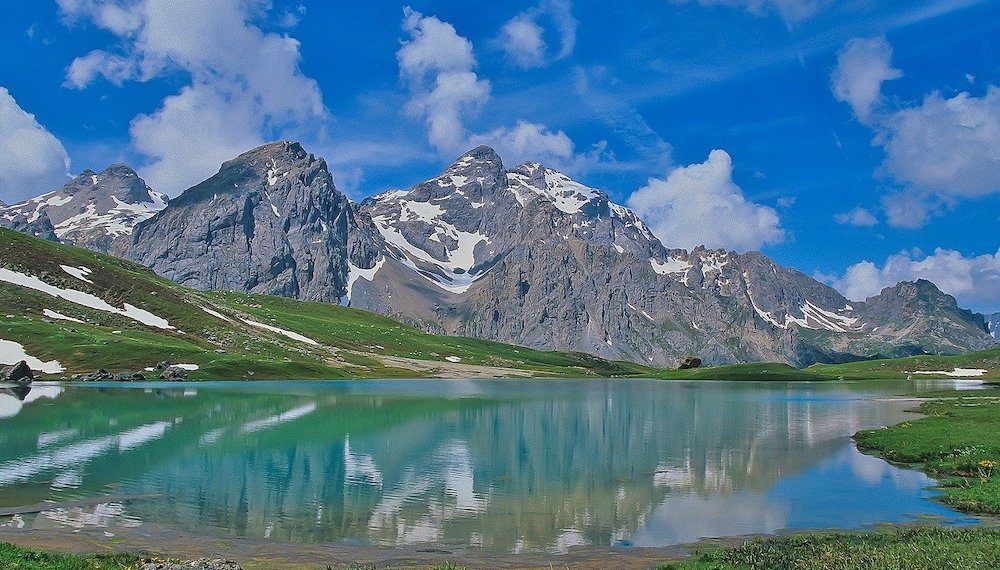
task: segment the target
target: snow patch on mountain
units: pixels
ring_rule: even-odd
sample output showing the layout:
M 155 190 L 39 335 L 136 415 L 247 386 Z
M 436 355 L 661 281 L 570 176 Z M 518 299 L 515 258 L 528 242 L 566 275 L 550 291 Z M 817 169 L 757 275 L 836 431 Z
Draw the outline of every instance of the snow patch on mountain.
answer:
M 586 204 L 599 197 L 602 193 L 577 182 L 560 172 L 544 167 L 537 163 L 526 163 L 516 170 L 507 172 L 508 184 L 519 203 L 523 206 L 529 201 L 531 196 L 528 192 L 541 196 L 553 204 L 557 209 L 569 214 L 575 214 L 580 212 Z
M 386 262 L 386 259 L 383 255 L 372 268 L 366 269 L 361 268 L 348 261 L 349 272 L 346 287 L 346 294 L 342 304 L 349 304 L 354 285 L 358 279 L 364 279 L 370 282 L 374 280 L 376 275 Z
M 664 261 L 660 261 L 654 258 L 650 258 L 650 263 L 654 272 L 660 275 L 667 275 L 680 273 L 684 273 L 691 269 L 693 266 L 690 262 L 680 259 L 671 257 Z

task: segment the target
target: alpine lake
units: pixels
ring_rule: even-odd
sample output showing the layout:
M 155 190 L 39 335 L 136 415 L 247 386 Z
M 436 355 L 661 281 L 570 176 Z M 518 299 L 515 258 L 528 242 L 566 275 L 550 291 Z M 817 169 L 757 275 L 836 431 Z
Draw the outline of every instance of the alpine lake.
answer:
M 956 381 L 772 383 L 609 379 L 605 380 L 411 380 L 92 384 L 41 384 L 0 392 L 0 539 L 44 537 L 43 543 L 94 545 L 101 542 L 144 545 L 191 540 L 237 541 L 237 551 L 272 542 L 292 551 L 329 544 L 345 552 L 443 552 L 453 556 L 558 555 L 579 549 L 632 550 L 675 547 L 705 539 L 819 529 L 865 529 L 881 523 L 933 522 L 967 525 L 975 520 L 934 501 L 934 479 L 857 451 L 850 437 L 857 431 L 912 420 L 913 401 L 893 397 L 901 393 L 955 387 Z

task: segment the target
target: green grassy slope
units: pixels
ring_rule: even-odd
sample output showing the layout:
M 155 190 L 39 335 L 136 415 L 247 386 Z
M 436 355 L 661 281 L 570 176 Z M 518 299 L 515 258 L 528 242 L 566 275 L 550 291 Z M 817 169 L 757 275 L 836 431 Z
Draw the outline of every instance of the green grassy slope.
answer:
M 113 257 L 0 229 L 0 267 L 39 278 L 48 285 L 94 294 L 115 307 L 128 303 L 166 319 L 176 330 L 157 329 L 118 314 L 92 309 L 39 291 L 0 281 L 0 338 L 22 344 L 28 354 L 44 361 L 55 359 L 66 368 L 65 375 L 104 368 L 112 372 L 141 370 L 163 360 L 200 365 L 191 379 L 412 377 L 445 374 L 502 375 L 515 369 L 531 376 L 594 376 L 649 375 L 653 370 L 639 365 L 608 361 L 578 353 L 541 351 L 475 339 L 431 335 L 379 315 L 328 304 L 297 301 L 273 296 L 194 291 L 160 278 L 144 267 Z M 249 320 L 290 331 L 316 342 L 310 343 L 249 325 Z M 72 276 L 59 265 L 90 268 L 89 283 Z M 46 309 L 84 322 L 78 323 L 44 316 Z
M 990 380 L 1000 380 L 1000 348 L 996 348 L 962 355 L 939 356 L 925 355 L 902 358 L 864 361 L 835 365 L 820 364 L 805 368 L 805 372 L 827 377 L 843 377 L 847 379 L 904 379 L 911 375 L 915 378 L 943 378 L 948 376 L 937 374 L 912 374 L 916 371 L 933 372 L 951 372 L 958 368 L 987 370 L 987 372 L 975 378 Z

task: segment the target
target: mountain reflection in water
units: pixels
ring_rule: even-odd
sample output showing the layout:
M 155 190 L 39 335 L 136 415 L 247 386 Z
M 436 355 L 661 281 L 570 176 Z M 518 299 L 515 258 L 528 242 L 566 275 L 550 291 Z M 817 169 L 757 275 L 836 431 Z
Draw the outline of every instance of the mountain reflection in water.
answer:
M 142 387 L 39 386 L 41 398 L 18 400 L 17 410 L 0 419 L 0 507 L 91 499 L 109 494 L 141 499 L 58 508 L 18 520 L 36 529 L 87 525 L 110 529 L 151 523 L 197 533 L 310 543 L 329 542 L 387 545 L 430 543 L 502 551 L 563 551 L 575 545 L 664 546 L 710 537 L 810 528 L 853 528 L 935 514 L 956 521 L 960 515 L 929 500 L 929 478 L 858 453 L 849 439 L 856 430 L 903 421 L 902 407 L 868 399 L 874 393 L 899 393 L 901 384 L 864 385 L 862 393 L 843 385 L 631 381 L 423 381 L 297 382 Z

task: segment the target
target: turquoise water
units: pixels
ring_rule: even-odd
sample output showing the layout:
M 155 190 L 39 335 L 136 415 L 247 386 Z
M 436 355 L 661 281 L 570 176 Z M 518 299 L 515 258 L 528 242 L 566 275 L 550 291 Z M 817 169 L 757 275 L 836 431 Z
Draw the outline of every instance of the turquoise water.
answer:
M 915 389 L 913 384 L 813 384 L 640 381 L 504 381 L 416 380 L 396 381 L 103 385 L 37 385 L 27 394 L 0 393 L 0 509 L 55 501 L 39 513 L 0 518 L 2 524 L 41 529 L 103 528 L 110 535 L 129 529 L 169 528 L 212 536 L 235 536 L 292 542 L 374 545 L 431 544 L 505 551 L 561 552 L 573 546 L 664 546 L 713 537 L 819 528 L 864 528 L 880 522 L 905 522 L 928 516 L 951 522 L 965 521 L 961 515 L 930 500 L 932 479 L 857 452 L 849 437 L 858 430 L 899 423 L 913 404 L 872 399 Z

